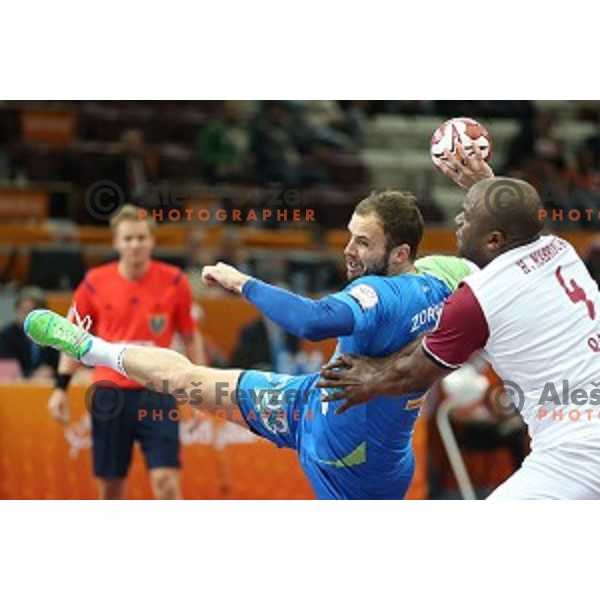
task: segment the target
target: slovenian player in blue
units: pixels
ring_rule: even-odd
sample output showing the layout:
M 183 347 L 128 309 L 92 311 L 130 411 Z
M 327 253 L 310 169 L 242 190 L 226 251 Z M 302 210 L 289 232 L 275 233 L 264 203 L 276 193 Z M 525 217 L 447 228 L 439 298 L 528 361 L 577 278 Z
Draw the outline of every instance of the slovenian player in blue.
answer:
M 243 415 L 242 424 L 280 447 L 294 448 L 318 499 L 403 499 L 410 484 L 416 467 L 411 440 L 425 390 L 402 398 L 381 398 L 340 415 L 335 412 L 336 403 L 320 402 L 324 391 L 315 386 L 321 374 L 297 376 L 250 370 L 220 370 L 194 365 L 174 351 L 123 344 L 111 344 L 88 334 L 57 316 L 60 334 L 50 339 L 53 327 L 47 324 L 40 313 L 38 329 L 31 318 L 27 330 L 38 343 L 57 346 L 88 365 L 106 365 L 143 384 L 152 383 L 161 387 L 166 379 L 172 389 L 191 391 L 201 383 L 203 408 L 238 423 L 235 413 Z M 344 251 L 349 285 L 342 291 L 314 301 L 246 275 L 223 263 L 204 268 L 203 279 L 208 285 L 218 285 L 241 294 L 267 317 L 290 333 L 312 341 L 338 337 L 336 352 L 382 358 L 404 347 L 435 326 L 445 300 L 458 286 L 459 282 L 475 268 L 468 260 L 436 255 L 415 261 L 423 231 L 423 220 L 413 195 L 405 192 L 389 191 L 371 194 L 357 205 L 349 224 L 350 240 Z M 66 343 L 71 326 L 74 341 Z

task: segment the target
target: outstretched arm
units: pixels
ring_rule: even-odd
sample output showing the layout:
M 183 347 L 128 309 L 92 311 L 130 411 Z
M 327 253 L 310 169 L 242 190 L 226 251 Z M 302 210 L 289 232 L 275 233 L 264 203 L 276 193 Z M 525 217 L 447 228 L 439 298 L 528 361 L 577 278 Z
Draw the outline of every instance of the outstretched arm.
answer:
M 373 397 L 388 396 L 402 396 L 428 389 L 434 382 L 448 374 L 451 370 L 436 363 L 427 356 L 419 343 L 407 356 L 405 348 L 385 358 L 377 358 L 344 356 L 335 364 L 325 366 L 322 371 L 322 378 L 317 387 L 333 387 L 337 390 L 333 394 L 323 397 L 323 401 L 344 400 L 344 404 L 336 411 L 341 414 L 352 407 L 366 402 Z
M 266 283 L 251 277 L 224 263 L 203 268 L 203 280 L 208 285 L 220 285 L 226 289 L 242 295 L 253 304 L 266 316 L 288 332 L 298 337 L 315 341 L 350 334 L 354 331 L 355 320 L 352 310 L 341 301 L 329 297 L 319 300 L 311 300 L 289 291 Z

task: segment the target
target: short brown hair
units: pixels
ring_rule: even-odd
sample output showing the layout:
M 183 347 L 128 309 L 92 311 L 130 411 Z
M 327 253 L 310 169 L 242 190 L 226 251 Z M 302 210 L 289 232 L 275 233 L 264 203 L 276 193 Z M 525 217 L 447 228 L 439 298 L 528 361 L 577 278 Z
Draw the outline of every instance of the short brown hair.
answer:
M 132 204 L 125 204 L 120 211 L 113 215 L 110 220 L 110 226 L 114 234 L 118 226 L 122 222 L 127 221 L 144 222 L 148 223 L 150 231 L 153 232 L 156 226 L 156 222 L 148 216 L 140 217 L 140 209 Z
M 375 213 L 382 225 L 386 237 L 388 250 L 406 243 L 410 248 L 410 257 L 413 261 L 417 256 L 419 245 L 423 236 L 424 220 L 418 207 L 416 197 L 410 192 L 391 190 L 386 190 L 381 192 L 373 192 L 359 203 L 354 211 L 357 215 L 364 216 Z

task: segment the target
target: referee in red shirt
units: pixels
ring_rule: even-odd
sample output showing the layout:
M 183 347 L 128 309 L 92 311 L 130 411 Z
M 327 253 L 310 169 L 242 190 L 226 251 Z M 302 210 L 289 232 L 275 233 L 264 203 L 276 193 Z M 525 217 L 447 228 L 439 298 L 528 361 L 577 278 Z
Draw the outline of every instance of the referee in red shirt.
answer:
M 135 206 L 127 205 L 111 220 L 114 247 L 119 256 L 118 260 L 90 270 L 74 293 L 73 308 L 81 318 L 91 317 L 91 331 L 107 340 L 170 347 L 175 333 L 179 333 L 184 342 L 186 356 L 196 364 L 205 364 L 202 340 L 192 316 L 192 297 L 190 285 L 184 273 L 176 267 L 152 259 L 151 254 L 155 244 L 153 233 L 155 223 L 149 219 L 140 220 Z M 92 403 L 93 464 L 101 499 L 124 499 L 126 492 L 126 482 L 134 441 L 138 440 L 144 453 L 154 495 L 158 499 L 178 499 L 182 498 L 179 471 L 179 422 L 167 416 L 176 406 L 173 396 L 150 391 L 107 368 L 97 367 L 94 371 L 95 390 Z M 63 424 L 70 419 L 66 392 L 70 379 L 79 365 L 65 355 L 61 355 L 56 386 L 49 402 L 49 411 L 52 417 Z M 138 419 L 138 408 L 145 408 L 148 418 Z M 163 416 L 154 420 L 153 415 Z

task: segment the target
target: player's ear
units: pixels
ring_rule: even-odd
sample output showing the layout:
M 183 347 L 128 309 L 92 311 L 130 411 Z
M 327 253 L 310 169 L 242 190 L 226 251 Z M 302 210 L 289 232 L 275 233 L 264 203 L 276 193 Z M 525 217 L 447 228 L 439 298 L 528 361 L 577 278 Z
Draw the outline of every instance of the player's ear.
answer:
M 399 265 L 404 264 L 410 260 L 411 249 L 408 244 L 402 244 L 392 249 L 390 256 L 390 264 L 394 264 Z
M 495 252 L 501 249 L 505 246 L 507 242 L 507 238 L 504 232 L 500 230 L 495 230 L 488 233 L 487 244 L 488 249 Z

